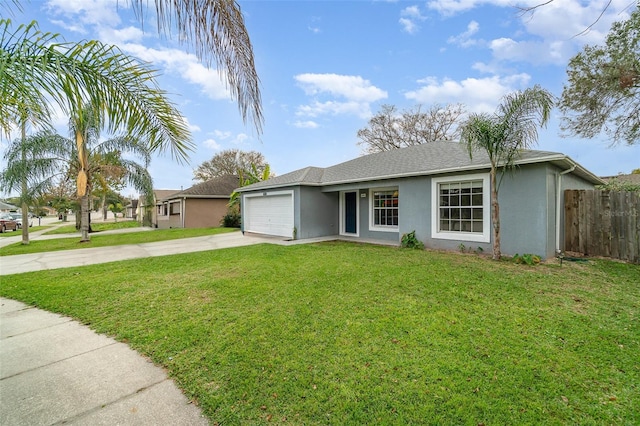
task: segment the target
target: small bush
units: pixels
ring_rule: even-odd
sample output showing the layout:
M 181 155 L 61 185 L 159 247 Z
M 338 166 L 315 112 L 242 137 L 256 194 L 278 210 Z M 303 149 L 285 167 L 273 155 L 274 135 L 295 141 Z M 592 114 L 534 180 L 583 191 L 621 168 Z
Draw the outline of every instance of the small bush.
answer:
M 416 238 L 415 233 L 415 229 L 414 231 L 404 234 L 403 235 L 401 239 L 401 246 L 404 248 L 420 249 L 424 249 L 424 243 L 423 243 Z
M 241 215 L 238 213 L 232 212 L 228 212 L 223 218 L 221 222 L 221 225 L 225 227 L 240 228 L 241 224 Z
M 513 261 L 518 264 L 524 264 L 532 266 L 539 264 L 541 261 L 541 257 L 537 255 L 533 254 L 524 254 L 520 255 L 516 253 L 513 257 Z

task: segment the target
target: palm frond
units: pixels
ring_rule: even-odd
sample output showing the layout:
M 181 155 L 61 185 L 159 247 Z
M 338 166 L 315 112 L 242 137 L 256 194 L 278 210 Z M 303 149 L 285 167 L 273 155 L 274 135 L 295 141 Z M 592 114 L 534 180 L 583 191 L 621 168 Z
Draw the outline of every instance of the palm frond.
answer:
M 164 34 L 169 34 L 173 28 L 177 29 L 179 42 L 191 45 L 197 57 L 209 67 L 214 61 L 222 78 L 224 77 L 233 97 L 237 102 L 242 118 L 246 122 L 250 119 L 259 135 L 262 131 L 263 118 L 259 78 L 255 68 L 253 49 L 240 7 L 235 0 L 155 0 L 158 30 Z M 130 0 L 136 15 L 142 20 L 144 8 L 148 0 Z

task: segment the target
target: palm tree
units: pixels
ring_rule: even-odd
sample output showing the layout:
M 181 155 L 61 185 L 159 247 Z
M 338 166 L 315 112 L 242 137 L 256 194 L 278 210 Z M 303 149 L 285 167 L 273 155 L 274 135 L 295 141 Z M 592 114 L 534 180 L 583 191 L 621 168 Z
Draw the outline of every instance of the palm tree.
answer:
M 498 194 L 501 179 L 497 179 L 498 169 L 504 171 L 514 167 L 516 160 L 523 149 L 528 149 L 536 143 L 538 136 L 537 129 L 547 124 L 554 102 L 554 96 L 549 92 L 537 85 L 522 92 L 516 92 L 505 96 L 494 114 L 471 114 L 461 126 L 461 140 L 467 147 L 471 158 L 475 150 L 481 150 L 487 153 L 490 161 L 491 211 L 493 234 L 493 259 L 500 259 L 501 255 L 500 246 L 500 224 Z
M 79 196 L 83 202 L 88 188 L 88 164 L 86 138 L 92 136 L 83 131 L 94 127 L 89 123 L 95 122 L 110 133 L 117 133 L 121 128 L 130 137 L 148 142 L 149 151 L 163 151 L 170 148 L 173 157 L 180 161 L 187 161 L 187 151 L 193 149 L 186 121 L 155 82 L 157 72 L 134 58 L 124 54 L 117 47 L 91 41 L 76 44 L 57 42 L 57 35 L 39 32 L 36 24 L 22 25 L 14 32 L 10 31 L 11 21 L 0 20 L 1 41 L 0 48 L 0 126 L 6 133 L 10 132 L 14 124 L 24 122 L 25 111 L 29 111 L 28 119 L 35 124 L 46 125 L 50 122 L 50 115 L 46 106 L 50 98 L 72 119 L 78 163 L 77 187 Z M 81 221 L 82 240 L 88 240 L 88 213 Z
M 193 49 L 197 57 L 208 67 L 215 63 L 221 77 L 224 77 L 233 97 L 237 102 L 242 117 L 245 122 L 252 121 L 258 134 L 262 132 L 263 117 L 261 100 L 260 83 L 255 66 L 253 49 L 240 6 L 235 0 L 154 0 L 158 32 L 168 35 L 175 29 L 178 33 L 177 40 Z M 144 25 L 145 10 L 148 6 L 148 0 L 129 0 L 137 18 Z M 22 12 L 23 8 L 19 0 L 13 0 L 11 4 L 3 4 L 0 8 L 0 13 L 4 8 L 10 14 L 15 10 Z M 57 36 L 47 33 L 43 40 L 44 44 L 55 41 Z
M 62 177 L 64 179 L 73 179 L 82 168 L 74 140 L 65 138 L 49 131 L 42 131 L 23 140 L 18 138 L 12 142 L 5 155 L 8 165 L 0 177 L 0 181 L 9 190 L 15 190 L 26 176 L 28 179 L 28 195 L 31 199 L 43 193 Z M 129 137 L 116 137 L 104 141 L 100 141 L 99 123 L 85 123 L 90 127 L 81 132 L 86 136 L 84 147 L 86 155 L 84 170 L 87 180 L 86 184 L 87 190 L 84 196 L 80 197 L 81 231 L 81 241 L 88 241 L 89 223 L 89 197 L 94 179 L 108 180 L 125 182 L 147 196 L 153 193 L 152 179 L 147 169 L 151 157 L 147 145 Z M 143 160 L 142 164 L 130 159 L 123 158 L 123 152 Z M 75 134 L 77 130 L 71 122 L 71 133 Z M 26 154 L 26 160 L 22 161 L 21 156 Z M 87 229 L 82 230 L 84 220 Z M 86 112 L 85 117 L 91 115 Z
M 182 42 L 192 45 L 198 58 L 208 66 L 215 62 L 220 74 L 225 76 L 227 84 L 231 91 L 232 97 L 236 99 L 244 121 L 251 119 L 259 135 L 262 130 L 263 119 L 259 81 L 255 67 L 253 49 L 240 6 L 235 0 L 154 0 L 158 30 L 162 33 L 169 33 L 175 28 L 179 35 L 178 39 Z M 149 0 L 129 0 L 139 20 L 143 20 L 144 10 Z

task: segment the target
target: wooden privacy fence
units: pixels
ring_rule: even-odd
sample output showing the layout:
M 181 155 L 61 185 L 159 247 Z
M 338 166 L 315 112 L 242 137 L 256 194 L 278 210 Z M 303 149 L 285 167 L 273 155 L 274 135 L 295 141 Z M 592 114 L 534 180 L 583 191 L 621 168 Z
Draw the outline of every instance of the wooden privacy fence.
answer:
M 640 193 L 636 192 L 596 190 L 565 190 L 564 198 L 565 202 L 565 251 L 578 253 L 588 256 L 599 256 L 615 258 L 635 263 L 640 263 Z

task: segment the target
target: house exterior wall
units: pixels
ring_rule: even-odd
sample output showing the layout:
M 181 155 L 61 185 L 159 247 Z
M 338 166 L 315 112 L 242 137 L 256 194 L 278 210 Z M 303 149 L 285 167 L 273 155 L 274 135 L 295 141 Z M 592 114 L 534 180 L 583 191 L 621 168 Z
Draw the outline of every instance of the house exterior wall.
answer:
M 156 220 L 155 227 L 159 229 L 182 228 L 183 224 L 182 217 L 183 207 L 182 200 L 178 199 L 171 199 L 163 202 L 155 206 L 156 212 Z M 160 205 L 161 212 L 157 212 Z
M 415 231 L 417 238 L 429 248 L 458 251 L 462 243 L 467 249 L 475 250 L 480 248 L 487 253 L 491 253 L 493 236 L 491 221 L 487 227 L 489 237 L 487 241 L 467 240 L 462 232 L 459 239 L 442 239 L 432 233 L 432 215 L 437 214 L 432 204 L 432 192 L 436 181 L 443 178 L 464 179 L 470 175 L 488 177 L 489 169 L 461 173 L 455 173 L 432 176 L 422 176 L 321 187 L 301 187 L 281 188 L 294 191 L 294 219 L 298 238 L 302 239 L 323 236 L 340 235 L 340 194 L 345 191 L 357 191 L 358 202 L 358 238 L 385 241 L 399 242 L 403 234 Z M 504 255 L 531 253 L 547 258 L 555 256 L 556 224 L 557 176 L 562 170 L 548 162 L 521 166 L 504 175 L 499 191 L 501 230 L 501 250 Z M 399 219 L 397 231 L 381 231 L 370 229 L 371 192 L 373 188 L 398 188 Z M 593 185 L 574 174 L 563 175 L 561 192 L 567 189 L 592 189 Z M 490 211 L 490 203 L 486 201 L 482 208 Z M 561 197 L 561 215 L 563 212 L 563 197 Z M 565 219 L 560 217 L 561 230 Z
M 319 187 L 306 187 L 296 187 L 294 191 L 294 201 L 295 211 L 294 220 L 297 233 L 296 238 L 301 239 L 319 237 L 329 235 L 337 235 L 339 231 L 339 193 L 323 193 Z
M 505 174 L 499 191 L 501 234 L 501 252 L 505 255 L 509 255 L 529 253 L 547 257 L 554 257 L 555 223 L 555 202 L 553 202 L 553 178 L 550 174 L 546 164 L 536 164 L 520 167 Z
M 222 220 L 228 209 L 227 205 L 229 201 L 228 199 L 214 199 L 192 198 L 187 198 L 182 201 L 185 203 L 184 215 L 184 228 L 191 228 L 219 227 Z

